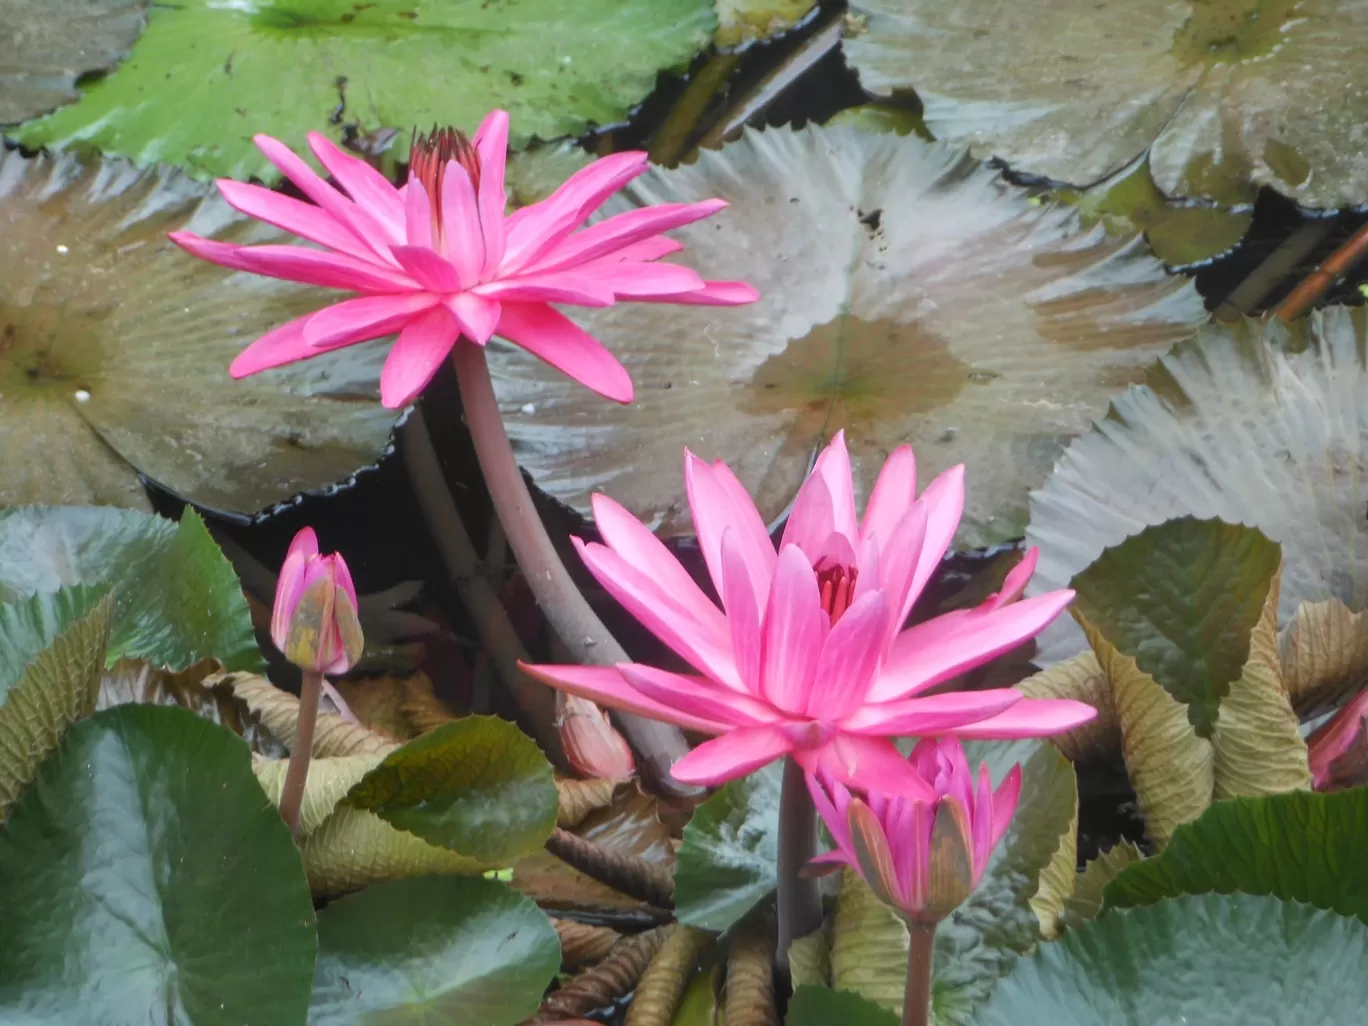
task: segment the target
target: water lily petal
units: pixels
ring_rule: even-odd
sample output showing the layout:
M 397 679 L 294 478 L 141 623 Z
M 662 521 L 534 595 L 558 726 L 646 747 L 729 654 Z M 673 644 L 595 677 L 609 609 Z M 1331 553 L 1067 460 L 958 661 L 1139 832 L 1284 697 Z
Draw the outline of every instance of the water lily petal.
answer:
M 1065 732 L 1090 721 L 1097 716 L 1097 709 L 1082 702 L 1064 699 L 1023 699 L 1006 711 L 995 716 L 958 727 L 948 728 L 945 732 L 964 739 L 979 740 L 1002 740 L 1029 737 L 1046 737 Z
M 390 252 L 412 279 L 424 290 L 435 293 L 453 293 L 461 288 L 461 280 L 458 270 L 449 262 L 431 249 L 415 246 L 397 245 L 391 247 Z
M 808 699 L 806 711 L 811 718 L 826 721 L 842 720 L 862 706 L 884 649 L 889 611 L 887 599 L 882 592 L 872 590 L 853 602 L 831 629 L 822 648 L 815 675 L 816 684 Z
M 867 502 L 861 526 L 861 535 L 886 541 L 894 527 L 904 518 L 916 499 L 916 460 L 910 445 L 901 445 L 889 454 L 882 467 Z
M 638 296 L 634 298 L 633 302 L 664 302 L 688 305 L 711 305 L 720 306 L 743 305 L 757 301 L 760 295 L 755 288 L 744 282 L 734 281 L 704 281 L 703 288 L 692 292 L 663 297 Z
M 671 772 L 675 779 L 682 783 L 712 786 L 724 783 L 752 772 L 787 754 L 792 748 L 792 744 L 782 731 L 772 726 L 740 727 L 723 736 L 706 742 L 675 763 Z
M 731 730 L 731 724 L 691 716 L 680 710 L 649 699 L 626 681 L 616 667 L 529 664 L 519 661 L 518 667 L 533 677 L 557 689 L 589 699 L 601 705 L 634 713 L 691 730 L 712 734 L 722 733 Z
M 877 736 L 927 736 L 958 731 L 957 727 L 991 718 L 1025 700 L 1021 693 L 1009 688 L 962 692 L 952 692 L 877 705 L 866 705 L 841 723 L 841 729 L 858 734 Z
M 317 205 L 303 202 L 266 188 L 228 179 L 220 179 L 216 183 L 220 193 L 230 206 L 244 214 L 251 216 L 308 240 L 368 262 L 375 260 L 374 250 L 359 241 L 350 230 Z
M 357 206 L 369 213 L 386 231 L 385 243 L 394 244 L 404 242 L 404 206 L 396 188 L 378 171 L 363 159 L 346 153 L 320 133 L 310 132 L 306 137 L 313 154 L 350 196 Z
M 961 518 L 964 504 L 964 467 L 961 463 L 939 474 L 927 487 L 919 499 L 927 506 L 928 518 L 921 555 L 899 620 L 905 622 L 912 606 L 937 568 L 953 540 Z
M 794 759 L 807 771 L 827 776 L 855 790 L 866 792 L 876 790 L 926 801 L 934 800 L 935 794 L 931 787 L 900 753 L 889 738 L 840 734 L 829 743 L 817 748 L 794 751 Z
M 429 293 L 416 292 L 392 295 L 368 296 L 343 301 L 318 311 L 307 319 L 304 328 L 304 338 L 311 347 L 333 348 L 337 345 L 377 338 L 400 330 L 408 319 L 436 305 L 440 300 Z
M 751 578 L 736 530 L 729 527 L 724 530 L 721 555 L 727 605 L 726 620 L 730 631 L 733 655 L 740 680 L 750 693 L 760 695 L 763 650 L 762 617 L 759 597 L 755 595 Z
M 474 187 L 465 168 L 453 160 L 445 165 L 441 186 L 442 248 L 456 270 L 459 280 L 458 288 L 470 288 L 481 280 L 486 253 L 479 204 Z
M 446 297 L 445 304 L 456 319 L 465 338 L 478 345 L 485 345 L 497 329 L 502 317 L 502 304 L 467 292 L 463 292 Z
M 777 554 L 756 508 L 745 488 L 726 465 L 719 461 L 710 466 L 685 449 L 686 488 L 696 535 L 715 588 L 726 604 L 724 573 L 721 549 L 723 535 L 729 527 L 736 531 L 736 540 L 750 576 L 753 594 L 762 605 L 767 601 Z
M 412 401 L 427 384 L 446 359 L 459 336 L 459 328 L 454 317 L 445 306 L 438 305 L 409 321 L 401 331 L 385 362 L 381 375 L 381 403 L 388 408 L 400 408 Z
M 829 617 L 822 608 L 815 575 L 805 555 L 796 546 L 786 545 L 781 549 L 762 623 L 763 646 L 761 672 L 761 695 L 776 707 L 794 716 L 804 716 L 810 701 L 821 651 L 830 627 Z
M 562 314 L 543 304 L 504 301 L 496 333 L 530 352 L 597 393 L 618 402 L 627 403 L 633 399 L 633 386 L 628 372 L 602 344 Z
M 609 256 L 620 259 L 620 252 L 626 247 L 637 244 L 661 233 L 708 217 L 726 207 L 726 201 L 715 199 L 702 202 L 662 204 L 639 208 L 607 218 L 572 234 L 536 261 L 535 270 L 555 270 Z
M 756 726 L 775 722 L 779 716 L 771 707 L 746 695 L 720 686 L 704 677 L 682 675 L 641 664 L 619 664 L 618 668 L 624 679 L 648 698 L 697 718 L 744 727 Z
M 405 207 L 405 241 L 410 246 L 432 249 L 435 243 L 433 236 L 434 218 L 430 198 L 420 179 L 413 178 L 401 189 Z
M 476 294 L 506 302 L 533 303 L 563 303 L 593 307 L 613 306 L 616 298 L 609 284 L 598 280 L 591 275 L 584 275 L 574 271 L 520 277 L 510 277 L 479 284 L 470 290 Z
M 256 340 L 236 356 L 230 365 L 230 375 L 234 378 L 242 378 L 262 371 L 319 355 L 326 350 L 311 346 L 306 340 L 304 334 L 305 325 L 312 315 L 305 315 L 285 323 L 267 333 Z
M 217 265 L 289 281 L 360 292 L 396 292 L 414 289 L 414 282 L 397 268 L 393 269 L 343 254 L 287 245 L 266 245 L 244 246 L 201 238 L 184 230 L 167 234 L 171 241 L 192 254 Z
M 509 116 L 504 110 L 493 110 L 485 117 L 475 134 L 473 144 L 480 161 L 480 178 L 478 192 L 478 207 L 484 242 L 484 260 L 480 271 L 481 279 L 496 275 L 503 258 L 505 249 L 505 210 L 507 203 L 505 179 L 509 126 Z

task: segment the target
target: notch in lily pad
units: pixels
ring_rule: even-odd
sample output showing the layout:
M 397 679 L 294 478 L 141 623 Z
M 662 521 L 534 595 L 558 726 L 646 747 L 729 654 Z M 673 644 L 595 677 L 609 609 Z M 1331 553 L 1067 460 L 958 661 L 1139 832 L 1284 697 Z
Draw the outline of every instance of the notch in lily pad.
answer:
M 487 863 L 507 864 L 542 847 L 556 825 L 559 801 L 551 766 L 534 742 L 510 723 L 496 717 L 472 716 L 444 725 L 393 751 L 350 790 L 345 801 L 356 808 L 374 812 L 398 829 L 409 831 L 431 844 L 447 848 Z
M 1188 709 L 1189 720 L 1199 736 L 1209 738 L 1213 732 L 1220 704 L 1248 660 L 1251 634 L 1258 621 L 1281 558 L 1281 548 L 1255 527 L 1183 516 L 1146 529 L 1111 548 L 1072 581 L 1078 594 L 1071 611 L 1085 629 L 1091 626 Z

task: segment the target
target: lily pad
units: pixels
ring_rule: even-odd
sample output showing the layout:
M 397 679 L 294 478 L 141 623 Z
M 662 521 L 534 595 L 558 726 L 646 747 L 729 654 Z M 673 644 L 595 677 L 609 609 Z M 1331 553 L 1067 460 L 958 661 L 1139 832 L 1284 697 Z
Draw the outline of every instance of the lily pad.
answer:
M 20 507 L 0 511 L 0 603 L 72 585 L 107 585 L 115 592 L 115 609 L 108 659 L 111 665 L 121 658 L 139 658 L 175 670 L 183 669 L 212 656 L 230 668 L 254 668 L 262 664 L 247 605 L 235 574 L 196 513 L 188 508 L 178 523 L 136 511 L 94 507 Z
M 789 1004 L 787 1026 L 826 1026 L 838 1022 L 848 1026 L 897 1026 L 898 1018 L 892 1013 L 850 991 L 839 991 L 813 985 L 797 987 Z
M 176 171 L 138 171 L 123 161 L 101 160 L 84 169 L 72 156 L 26 158 L 18 151 L 0 151 L 0 446 L 0 505 L 96 503 L 150 509 L 138 479 L 139 471 L 198 506 L 247 515 L 301 492 L 324 488 L 375 462 L 385 448 L 396 416 L 375 402 L 384 343 L 351 347 L 309 362 L 233 383 L 227 367 L 239 350 L 265 331 L 327 303 L 332 296 L 312 288 L 228 271 L 188 258 L 165 239 L 166 231 L 182 228 L 240 242 L 280 238 L 282 233 L 245 222 L 218 197 Z
M 714 39 L 717 46 L 724 49 L 740 47 L 781 34 L 801 22 L 816 5 L 816 0 L 714 0 L 719 23 Z
M 380 884 L 330 903 L 318 918 L 319 952 L 308 1026 L 369 1026 L 381 1023 L 441 1023 L 445 1026 L 513 1026 L 533 1014 L 560 964 L 560 942 L 548 919 L 532 902 L 504 884 L 479 877 L 423 877 Z
M 1182 896 L 1148 907 L 1108 914 L 1052 943 L 1041 945 L 1033 957 L 1021 961 L 974 1020 L 975 1026 L 1151 1026 L 1160 1023 L 1258 1023 L 1264 1026 L 1362 1022 L 1368 987 L 1361 965 L 1368 956 L 1368 928 L 1360 921 L 1271 896 Z
M 20 679 L 31 662 L 76 621 L 85 617 L 107 592 L 108 588 L 96 586 L 72 586 L 34 594 L 18 601 L 12 598 L 0 606 L 0 706 L 4 702 L 9 691 Z M 101 653 L 99 665 L 103 665 L 104 657 Z
M 341 123 L 360 123 L 365 129 L 453 124 L 471 131 L 490 108 L 505 108 L 512 114 L 513 144 L 583 133 L 587 127 L 618 122 L 654 88 L 658 71 L 690 60 L 706 43 L 717 22 L 710 0 L 594 0 L 568 5 L 559 0 L 265 0 L 250 3 L 188 0 L 151 7 L 146 31 L 118 70 L 90 86 L 77 104 L 21 128 L 19 141 L 34 146 L 90 145 L 145 165 L 158 162 L 185 166 L 195 175 L 276 180 L 278 173 L 251 144 L 251 135 L 262 131 L 298 148 L 309 130 L 328 132 Z
M 76 86 L 79 76 L 104 71 L 116 64 L 141 33 L 144 25 L 145 0 L 4 0 L 0 5 L 0 22 L 6 29 L 0 37 L 0 124 L 14 123 L 43 114 L 78 98 Z
M 1252 202 L 1257 186 L 1269 185 L 1306 207 L 1341 208 L 1368 202 L 1368 150 L 1363 149 L 1359 96 L 1368 86 L 1368 68 L 1360 58 L 1368 40 L 1368 11 L 1355 0 L 1178 0 L 1144 0 L 1116 5 L 1084 0 L 1007 7 L 990 0 L 855 0 L 851 12 L 864 18 L 864 31 L 846 42 L 846 53 L 865 87 L 878 95 L 914 88 L 924 103 L 926 122 L 936 137 L 975 147 L 1035 176 L 1081 185 L 1092 184 L 1123 168 L 1148 150 L 1154 181 L 1167 196 L 1205 198 L 1228 206 Z
M 0 958 L 0 1019 L 29 1026 L 160 1024 L 164 1026 L 292 1026 L 305 1020 L 316 948 L 314 916 L 298 853 L 286 828 L 252 776 L 247 745 L 227 731 L 179 709 L 126 705 L 98 713 L 69 730 L 59 751 L 42 766 L 36 783 L 14 807 L 0 834 L 0 902 L 5 912 Z
M 575 315 L 623 361 L 636 385 L 631 406 L 608 404 L 511 346 L 490 345 L 495 385 L 519 459 L 542 489 L 586 514 L 592 490 L 603 490 L 667 535 L 689 530 L 681 479 L 681 446 L 729 462 L 769 521 L 791 502 L 816 450 L 844 427 L 859 488 L 866 492 L 889 450 L 912 442 L 923 478 L 966 461 L 970 484 L 959 541 L 970 546 L 1020 536 L 1027 490 L 1041 483 L 1064 443 L 1104 410 L 1106 399 L 1206 317 L 1192 285 L 1166 275 L 1139 237 L 1108 239 L 1101 228 L 1083 231 L 1070 207 L 1033 205 L 1024 193 L 952 150 L 911 136 L 811 125 L 801 130 L 748 131 L 736 142 L 678 169 L 650 171 L 611 202 L 611 213 L 645 204 L 721 197 L 732 204 L 722 215 L 674 234 L 687 246 L 683 258 L 711 278 L 746 279 L 760 291 L 760 301 L 740 307 L 629 304 Z
M 1368 326 L 1365 309 L 1336 307 L 1317 312 L 1296 325 L 1248 320 L 1229 326 L 1210 326 L 1166 356 L 1149 373 L 1146 384 L 1116 398 L 1108 415 L 1068 448 L 1045 486 L 1032 495 L 1027 544 L 1040 546 L 1040 562 L 1027 593 L 1063 587 L 1107 549 L 1147 526 L 1185 515 L 1251 525 L 1282 545 L 1283 563 L 1278 622 L 1287 626 L 1302 602 L 1337 598 L 1353 612 L 1368 607 L 1368 404 Z M 1081 632 L 1069 618 L 1059 618 L 1039 636 L 1037 661 L 1043 666 L 1070 657 L 1085 647 Z

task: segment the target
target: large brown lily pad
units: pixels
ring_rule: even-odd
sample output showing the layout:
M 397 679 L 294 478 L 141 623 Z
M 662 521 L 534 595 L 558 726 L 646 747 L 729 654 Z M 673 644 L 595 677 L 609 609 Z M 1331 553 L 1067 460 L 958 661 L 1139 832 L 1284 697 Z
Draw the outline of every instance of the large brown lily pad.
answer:
M 1007 5 L 993 0 L 855 0 L 851 6 L 864 31 L 847 41 L 846 52 L 866 88 L 878 94 L 914 88 L 924 103 L 926 123 L 938 138 L 973 146 L 1029 173 L 1080 186 L 1098 182 L 1148 151 L 1154 181 L 1169 196 L 1204 198 L 1228 205 L 1252 201 L 1256 187 L 1266 184 L 1309 208 L 1339 208 L 1368 202 L 1368 139 L 1364 136 L 1363 97 L 1368 85 L 1368 4 L 1353 0 L 1057 0 Z
M 956 151 L 909 136 L 812 126 L 752 133 L 684 168 L 651 171 L 613 203 L 614 213 L 639 204 L 723 197 L 732 207 L 708 221 L 673 233 L 687 246 L 680 258 L 712 278 L 748 280 L 760 291 L 758 303 L 732 308 L 637 304 L 574 314 L 627 365 L 637 390 L 631 406 L 609 404 L 511 346 L 491 345 L 495 383 L 520 459 L 542 489 L 583 512 L 593 490 L 605 491 L 667 534 L 689 530 L 682 481 L 682 447 L 730 463 L 768 518 L 779 517 L 793 497 L 817 449 L 845 428 L 858 483 L 868 489 L 888 452 L 905 441 L 914 444 L 922 479 L 958 462 L 968 463 L 968 499 L 959 541 L 972 546 L 1021 535 L 1027 490 L 1041 483 L 1065 443 L 1105 410 L 1107 399 L 1204 318 L 1203 306 L 1191 285 L 1166 275 L 1138 235 L 1109 239 L 1102 228 L 1082 229 L 1072 208 L 1039 204 Z
M 337 482 L 376 460 L 387 444 L 395 416 L 375 400 L 383 342 L 354 348 L 234 383 L 227 366 L 241 348 L 266 331 L 334 298 L 322 290 L 230 272 L 188 257 L 165 239 L 166 231 L 181 228 L 243 242 L 279 235 L 238 217 L 216 196 L 178 172 L 161 169 L 141 173 L 123 161 L 107 160 L 85 167 L 70 156 L 26 158 L 15 151 L 0 153 L 0 397 L 0 504 L 105 504 L 147 509 L 138 471 L 201 506 L 248 515 L 291 496 Z

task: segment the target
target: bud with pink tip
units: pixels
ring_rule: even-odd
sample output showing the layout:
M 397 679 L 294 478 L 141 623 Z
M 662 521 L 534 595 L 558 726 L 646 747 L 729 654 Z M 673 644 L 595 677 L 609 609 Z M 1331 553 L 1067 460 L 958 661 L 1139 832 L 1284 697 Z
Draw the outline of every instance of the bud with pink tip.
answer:
M 357 615 L 357 595 L 348 569 L 341 554 L 320 555 L 315 531 L 306 527 L 299 532 L 291 544 L 278 578 L 271 628 L 272 641 L 289 661 L 305 671 L 329 674 L 343 674 L 359 660 L 363 647 L 363 638 Z
M 1309 761 L 1315 789 L 1319 791 L 1332 791 L 1361 785 L 1368 782 L 1368 733 L 1365 729 L 1365 723 L 1368 719 L 1368 690 L 1354 697 L 1326 723 L 1308 737 Z

